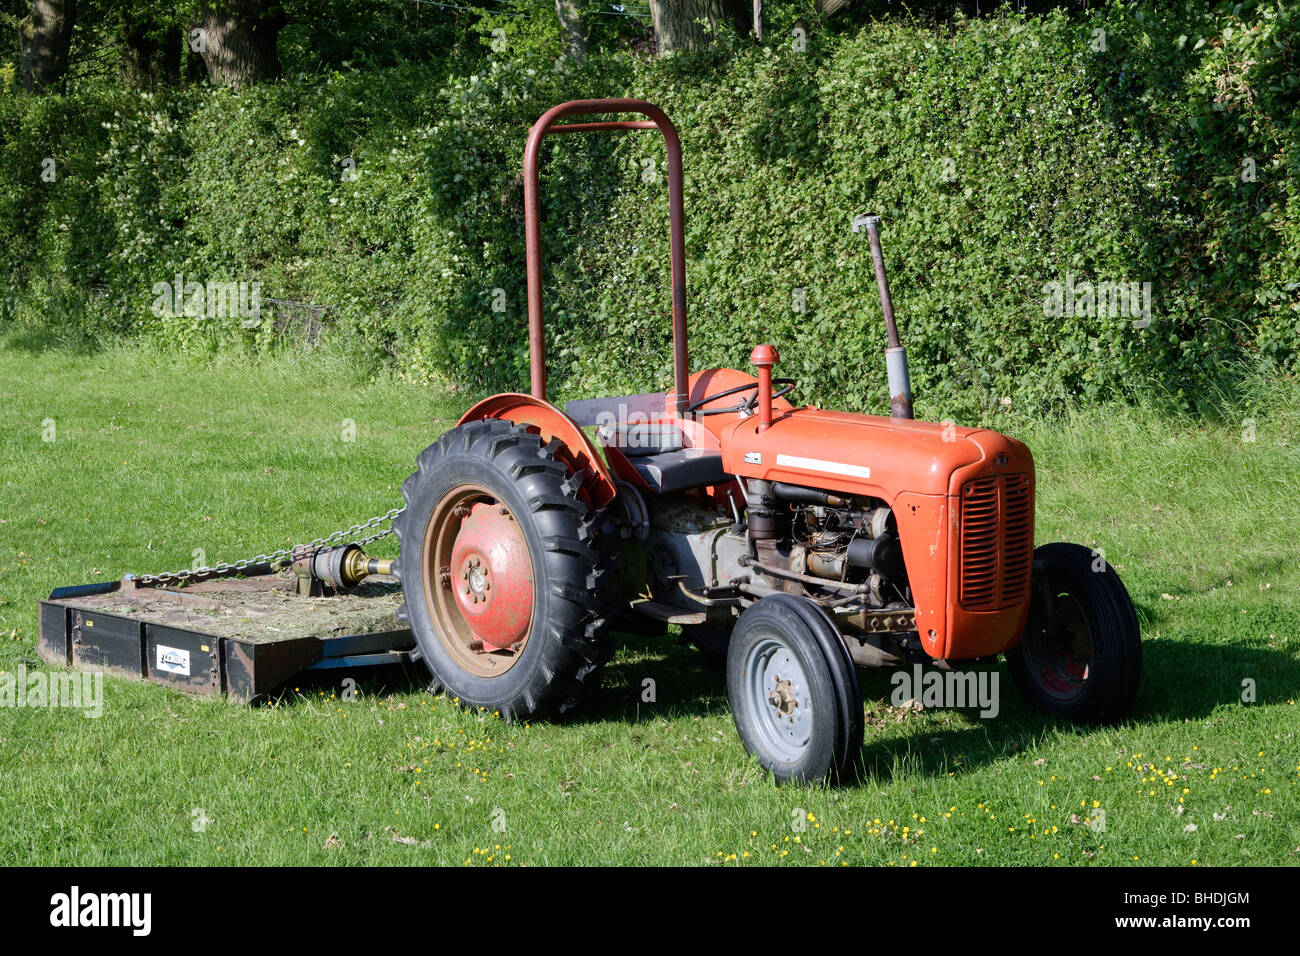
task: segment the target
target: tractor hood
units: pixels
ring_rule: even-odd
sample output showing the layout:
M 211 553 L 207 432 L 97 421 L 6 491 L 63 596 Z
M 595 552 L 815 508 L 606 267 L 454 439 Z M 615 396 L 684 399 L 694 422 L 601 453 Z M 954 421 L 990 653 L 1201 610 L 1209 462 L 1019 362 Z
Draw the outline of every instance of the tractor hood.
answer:
M 957 494 L 962 482 L 979 475 L 1032 472 L 1032 455 L 1023 443 L 990 430 L 880 416 L 802 408 L 778 413 L 769 429 L 759 434 L 757 416 L 740 419 L 723 432 L 721 440 L 724 470 L 731 474 L 879 498 L 892 504 L 897 495 L 904 492 L 928 495 Z

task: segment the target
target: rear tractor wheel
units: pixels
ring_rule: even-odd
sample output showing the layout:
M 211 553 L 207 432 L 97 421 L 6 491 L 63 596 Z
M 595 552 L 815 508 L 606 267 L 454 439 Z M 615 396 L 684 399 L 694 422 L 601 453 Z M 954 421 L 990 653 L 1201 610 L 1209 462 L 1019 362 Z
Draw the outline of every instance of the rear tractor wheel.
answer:
M 417 470 L 402 486 L 406 507 L 393 526 L 402 546 L 395 572 L 402 583 L 405 601 L 399 616 L 410 622 L 420 655 L 432 675 L 431 691 L 444 692 L 465 707 L 498 712 L 509 720 L 566 712 L 591 689 L 610 650 L 599 599 L 602 559 L 592 516 L 566 466 L 538 436 L 511 422 L 483 419 L 453 428 L 418 456 Z

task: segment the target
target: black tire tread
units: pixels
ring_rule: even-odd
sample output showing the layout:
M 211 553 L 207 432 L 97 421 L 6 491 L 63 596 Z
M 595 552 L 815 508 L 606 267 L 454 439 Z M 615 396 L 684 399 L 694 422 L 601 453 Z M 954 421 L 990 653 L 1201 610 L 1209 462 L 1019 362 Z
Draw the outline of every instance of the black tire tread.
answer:
M 831 779 L 837 783 L 849 783 L 855 778 L 860 765 L 865 731 L 864 713 L 858 675 L 850 654 L 831 615 L 822 607 L 809 599 L 796 597 L 798 611 L 818 639 L 836 685 L 837 699 L 841 714 L 836 762 L 831 771 Z
M 727 665 L 728 693 L 742 742 L 779 783 L 815 784 L 825 781 L 842 784 L 854 776 L 861 754 L 863 735 L 863 713 L 856 675 L 848 652 L 832 620 L 810 600 L 794 595 L 779 593 L 764 597 L 742 614 L 731 640 Z M 813 706 L 829 707 L 830 724 L 814 730 L 814 734 L 830 734 L 825 743 L 817 744 L 795 764 L 779 763 L 755 748 L 758 741 L 750 742 L 737 697 L 742 691 L 735 682 L 743 679 L 739 657 L 747 651 L 747 623 L 765 618 L 785 622 L 779 625 L 791 645 L 803 651 L 809 665 L 822 671 L 821 681 L 833 699 Z M 811 672 L 806 677 L 817 684 Z
M 532 522 L 544 552 L 544 567 L 533 572 L 543 575 L 551 598 L 552 617 L 530 639 L 542 639 L 544 655 L 525 684 L 508 703 L 495 705 L 506 719 L 528 719 L 563 714 L 574 707 L 598 685 L 601 666 L 613 653 L 599 597 L 589 585 L 599 577 L 601 557 L 585 505 L 577 496 L 568 468 L 556 458 L 557 443 L 544 444 L 539 437 L 518 424 L 487 418 L 450 429 L 418 455 L 415 472 L 401 485 L 407 508 L 394 522 L 394 532 L 403 546 L 392 572 L 399 581 L 407 577 L 405 564 L 420 559 L 424 528 L 416 526 L 420 509 L 412 505 L 429 497 L 432 477 L 440 461 L 452 455 L 478 457 L 489 474 L 512 485 L 529 510 L 515 519 Z M 438 637 L 416 634 L 424 660 L 431 673 L 430 691 L 456 697 L 463 708 L 475 709 L 480 703 L 457 693 L 449 683 L 455 676 L 439 677 L 423 644 Z M 411 615 L 405 602 L 398 611 L 399 618 L 410 623 Z M 419 568 L 411 568 L 410 579 L 420 581 Z
M 1093 635 L 1093 672 L 1085 693 L 1068 703 L 1052 700 L 1041 690 L 1037 676 L 1032 674 L 1019 645 L 1006 654 L 1008 669 L 1021 692 L 1036 709 L 1082 724 L 1114 724 L 1128 716 L 1137 691 L 1141 669 L 1140 629 L 1131 599 L 1118 574 L 1107 564 L 1102 572 L 1093 571 L 1094 552 L 1082 545 L 1058 542 L 1039 546 L 1034 552 L 1034 565 L 1050 562 L 1077 584 L 1080 597 L 1085 600 Z

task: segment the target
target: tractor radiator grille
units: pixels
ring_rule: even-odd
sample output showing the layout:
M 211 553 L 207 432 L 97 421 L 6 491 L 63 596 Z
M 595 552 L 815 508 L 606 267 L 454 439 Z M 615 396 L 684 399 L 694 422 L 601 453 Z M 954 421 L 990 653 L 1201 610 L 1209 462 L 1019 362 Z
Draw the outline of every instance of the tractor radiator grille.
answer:
M 960 603 L 967 610 L 994 610 L 1018 604 L 1027 597 L 1032 567 L 1033 533 L 1033 492 L 1031 478 L 1025 473 L 976 479 L 963 485 L 961 504 Z

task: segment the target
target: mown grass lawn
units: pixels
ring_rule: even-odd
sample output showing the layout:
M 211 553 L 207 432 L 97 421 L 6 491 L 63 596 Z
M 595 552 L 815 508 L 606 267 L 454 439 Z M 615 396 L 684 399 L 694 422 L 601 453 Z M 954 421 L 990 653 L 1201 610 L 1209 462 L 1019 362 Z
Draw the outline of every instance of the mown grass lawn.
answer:
M 338 677 L 289 687 L 274 704 L 256 708 L 190 699 L 154 685 L 108 678 L 102 718 L 70 711 L 0 708 L 0 864 L 582 864 L 1177 865 L 1298 864 L 1300 848 L 1300 387 L 1277 383 L 1248 426 L 1169 422 L 1141 409 L 1109 408 L 1060 423 L 1011 428 L 1038 456 L 1038 541 L 1072 540 L 1103 549 L 1131 590 L 1143 625 L 1144 669 L 1138 705 L 1127 724 L 1094 731 L 1059 725 L 1028 712 L 1002 671 L 1002 714 L 990 721 L 965 713 L 893 709 L 886 673 L 863 678 L 868 727 L 863 781 L 849 789 L 778 789 L 742 751 L 729 716 L 721 674 L 673 639 L 627 638 L 594 702 L 563 724 L 508 725 L 425 694 L 420 672 L 362 676 L 359 700 L 342 702 Z M 311 538 L 393 507 L 417 452 L 451 423 L 468 401 L 389 381 L 357 383 L 335 363 L 311 358 L 202 366 L 132 349 L 89 354 L 0 350 L 0 671 L 36 667 L 36 601 L 55 587 L 190 565 L 195 547 L 216 562 Z M 640 701 L 644 678 L 656 680 L 657 702 Z M 1256 702 L 1243 703 L 1243 681 L 1255 681 Z M 1083 823 L 1104 810 L 1104 831 Z

